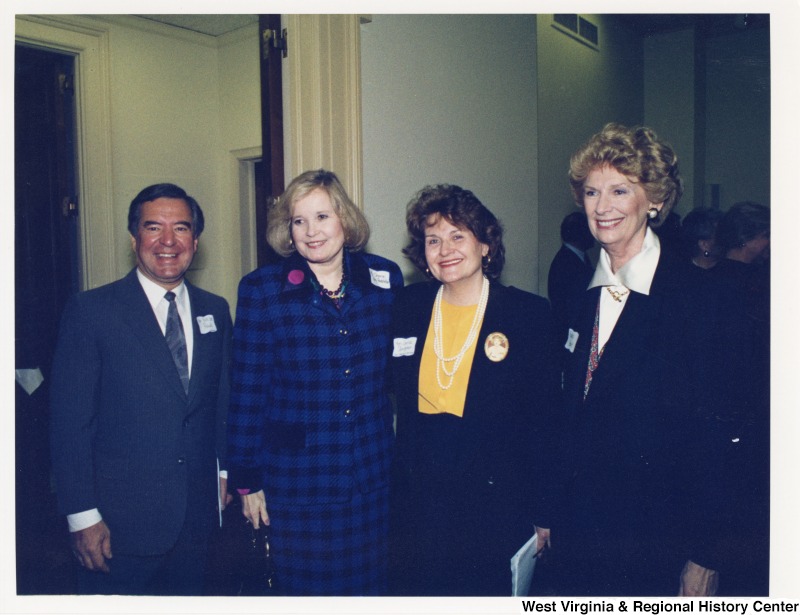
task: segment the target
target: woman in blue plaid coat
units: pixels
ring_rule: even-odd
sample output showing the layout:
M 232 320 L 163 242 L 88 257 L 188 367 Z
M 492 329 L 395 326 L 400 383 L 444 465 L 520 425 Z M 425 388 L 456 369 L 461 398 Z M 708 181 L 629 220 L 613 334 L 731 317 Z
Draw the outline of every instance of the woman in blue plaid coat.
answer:
M 271 553 L 275 562 L 277 590 L 288 595 L 376 595 L 386 592 L 387 579 L 388 484 L 393 436 L 391 405 L 386 393 L 385 372 L 390 343 L 389 327 L 394 294 L 404 284 L 398 265 L 384 258 L 360 252 L 369 238 L 368 224 L 333 173 L 321 170 L 303 173 L 292 182 L 268 216 L 268 242 L 284 259 L 248 274 L 240 283 L 235 326 L 231 405 L 229 416 L 229 483 L 242 497 L 243 513 L 255 527 L 269 523 Z

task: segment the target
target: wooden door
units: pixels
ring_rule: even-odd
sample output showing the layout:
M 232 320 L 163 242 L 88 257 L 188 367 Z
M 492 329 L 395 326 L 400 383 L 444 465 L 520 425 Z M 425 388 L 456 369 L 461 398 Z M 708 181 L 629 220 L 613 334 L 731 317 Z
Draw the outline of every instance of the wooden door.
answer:
M 44 380 L 34 389 L 35 381 L 23 378 L 16 386 L 15 410 L 17 537 L 17 593 L 69 593 L 69 559 L 64 521 L 57 513 L 50 483 L 49 430 L 49 389 L 50 369 L 61 313 L 69 295 L 79 289 L 74 143 L 73 56 L 17 45 L 15 54 L 15 367 L 28 377 L 40 373 Z

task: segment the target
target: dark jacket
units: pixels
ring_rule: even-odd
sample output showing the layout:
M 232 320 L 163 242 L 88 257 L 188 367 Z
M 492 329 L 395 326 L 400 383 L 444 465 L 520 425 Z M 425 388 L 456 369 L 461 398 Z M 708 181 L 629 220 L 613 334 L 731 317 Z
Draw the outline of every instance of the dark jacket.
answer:
M 578 255 L 565 245 L 561 246 L 551 264 L 548 275 L 548 297 L 551 304 L 559 336 L 566 336 L 569 323 L 576 311 L 583 295 L 592 277 L 594 270 L 591 263 L 582 261 Z
M 394 548 L 392 562 L 398 567 L 396 593 L 470 595 L 474 594 L 511 595 L 510 558 L 533 533 L 535 520 L 546 526 L 549 520 L 535 518 L 552 437 L 552 422 L 558 406 L 558 383 L 550 311 L 546 299 L 493 282 L 471 369 L 463 419 L 449 415 L 425 415 L 418 412 L 419 367 L 439 283 L 422 283 L 405 288 L 396 301 L 391 336 L 396 340 L 415 338 L 412 352 L 408 355 L 409 341 L 392 359 L 393 380 L 397 399 L 397 452 L 393 486 Z M 488 334 L 500 331 L 508 338 L 508 354 L 501 362 L 490 361 L 484 349 Z
M 716 567 L 709 554 L 714 540 L 714 512 L 720 500 L 719 477 L 723 439 L 716 419 L 743 402 L 745 393 L 738 363 L 745 339 L 733 307 L 693 267 L 672 260 L 662 251 L 649 296 L 632 291 L 594 372 L 588 396 L 582 399 L 600 287 L 585 292 L 579 314 L 570 327 L 579 334 L 563 378 L 567 425 L 561 467 L 564 472 L 565 496 L 553 526 L 554 555 L 564 562 L 562 591 L 571 595 L 675 595 L 682 565 L 688 558 L 705 567 Z
M 225 419 L 228 404 L 231 321 L 227 301 L 187 283 L 194 329 L 193 362 L 188 397 L 184 392 L 172 356 L 135 270 L 119 281 L 73 296 L 65 308 L 53 366 L 51 439 L 53 463 L 60 510 L 64 515 L 97 508 L 111 531 L 113 552 L 140 555 L 163 554 L 173 546 L 186 519 L 195 527 L 210 531 L 217 518 L 217 458 L 225 465 Z M 201 330 L 196 317 L 212 315 L 217 331 Z

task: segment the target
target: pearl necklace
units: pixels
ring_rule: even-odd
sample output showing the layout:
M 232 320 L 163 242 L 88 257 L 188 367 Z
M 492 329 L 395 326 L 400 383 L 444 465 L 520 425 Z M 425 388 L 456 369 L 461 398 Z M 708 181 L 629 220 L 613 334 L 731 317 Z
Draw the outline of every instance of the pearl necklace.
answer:
M 441 306 L 443 291 L 443 285 L 438 290 L 434 305 L 434 349 L 437 359 L 437 365 L 436 374 L 439 387 L 443 390 L 448 390 L 452 386 L 454 377 L 460 366 L 465 354 L 474 342 L 478 335 L 482 322 L 488 300 L 489 290 L 489 280 L 484 276 L 479 302 L 467 337 L 459 353 L 452 357 L 445 357 L 443 349 L 442 320 L 442 313 Z M 449 379 L 448 383 L 443 385 L 440 373 L 440 369 Z M 453 363 L 452 371 L 448 371 L 447 363 Z

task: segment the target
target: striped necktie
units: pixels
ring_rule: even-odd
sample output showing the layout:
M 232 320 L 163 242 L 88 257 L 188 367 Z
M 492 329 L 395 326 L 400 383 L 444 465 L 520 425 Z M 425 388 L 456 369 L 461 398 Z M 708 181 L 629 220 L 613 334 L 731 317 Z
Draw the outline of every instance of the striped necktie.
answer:
M 181 319 L 177 309 L 175 292 L 169 291 L 165 294 L 165 298 L 169 303 L 165 337 L 171 352 L 185 392 L 188 394 L 189 382 L 188 357 L 186 341 Z

